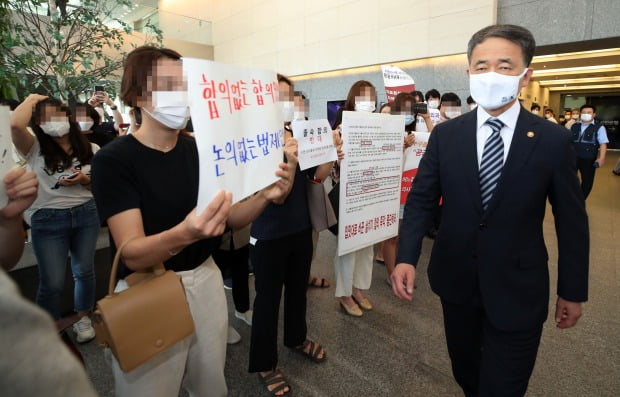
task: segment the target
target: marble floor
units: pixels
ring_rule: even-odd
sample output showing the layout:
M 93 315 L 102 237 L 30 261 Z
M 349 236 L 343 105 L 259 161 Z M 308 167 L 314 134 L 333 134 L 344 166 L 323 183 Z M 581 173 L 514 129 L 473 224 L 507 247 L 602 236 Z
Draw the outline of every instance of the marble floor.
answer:
M 440 303 L 429 287 L 425 270 L 433 240 L 425 240 L 413 303 L 396 300 L 386 282 L 386 271 L 383 265 L 375 262 L 372 286 L 367 295 L 376 307 L 361 318 L 348 317 L 341 311 L 334 296 L 334 286 L 327 289 L 308 289 L 308 318 L 309 337 L 325 345 L 329 359 L 323 364 L 315 364 L 283 347 L 280 351 L 279 366 L 289 379 L 296 396 L 462 396 L 452 377 L 444 337 Z M 536 365 L 526 396 L 620 396 L 620 177 L 612 175 L 611 170 L 619 156 L 613 153 L 608 157 L 607 164 L 597 172 L 594 190 L 587 202 L 591 231 L 590 301 L 585 305 L 585 312 L 577 327 L 567 330 L 556 329 L 552 317 L 545 325 Z M 227 290 L 231 323 L 243 337 L 241 343 L 228 347 L 226 374 L 231 396 L 259 396 L 266 394 L 256 375 L 247 373 L 250 328 L 232 315 L 232 297 Z M 96 342 L 81 346 L 90 376 L 101 396 L 113 396 L 113 385 L 110 373 Z M 312 270 L 314 274 L 334 280 L 333 260 L 337 240 L 328 231 L 320 234 L 317 253 Z M 550 255 L 551 287 L 550 314 L 554 311 L 557 252 L 552 213 L 549 209 L 544 224 L 545 236 Z M 253 295 L 253 278 L 250 283 Z

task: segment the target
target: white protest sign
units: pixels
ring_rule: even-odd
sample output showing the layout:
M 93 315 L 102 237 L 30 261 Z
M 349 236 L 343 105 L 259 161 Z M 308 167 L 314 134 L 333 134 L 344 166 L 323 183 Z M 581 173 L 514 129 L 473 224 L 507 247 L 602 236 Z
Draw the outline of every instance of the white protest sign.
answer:
M 419 165 L 421 159 L 425 152 L 427 147 L 430 134 L 429 132 L 414 132 L 414 144 L 405 150 L 405 159 L 403 169 L 403 171 L 407 171 L 413 169 L 417 169 Z
M 293 134 L 297 141 L 298 145 L 298 160 L 301 170 L 303 170 L 329 162 L 337 160 L 337 151 L 333 139 L 331 127 L 327 119 L 321 119 L 319 120 L 296 120 L 292 122 Z
M 415 82 L 411 76 L 398 67 L 390 65 L 381 65 L 385 89 L 388 102 L 393 102 L 395 97 L 401 92 L 410 93 L 415 90 Z
M 283 121 L 278 98 L 278 84 L 276 74 L 268 70 L 251 69 L 199 59 L 183 58 L 184 74 L 187 80 L 192 121 L 200 159 L 199 195 L 197 207 L 198 213 L 202 212 L 219 189 L 233 192 L 233 202 L 237 202 L 274 182 L 278 179 L 275 175 L 279 163 L 283 161 L 283 142 L 284 136 Z
M 0 106 L 0 209 L 5 207 L 8 202 L 8 197 L 6 194 L 5 185 L 3 181 L 2 181 L 7 172 L 15 165 L 12 156 L 12 146 L 10 122 L 10 108 L 6 106 Z
M 401 176 L 402 175 L 404 116 L 373 113 L 353 112 L 343 111 L 342 127 L 343 149 L 345 157 L 341 163 L 340 178 L 340 197 L 338 243 L 338 255 L 344 255 L 397 235 Z
M 428 142 L 431 133 L 425 132 L 415 132 L 415 143 L 404 151 L 404 162 L 401 186 L 401 194 L 400 203 L 405 205 L 407 196 L 412 187 L 412 183 L 417 173 L 420 161 L 426 150 Z

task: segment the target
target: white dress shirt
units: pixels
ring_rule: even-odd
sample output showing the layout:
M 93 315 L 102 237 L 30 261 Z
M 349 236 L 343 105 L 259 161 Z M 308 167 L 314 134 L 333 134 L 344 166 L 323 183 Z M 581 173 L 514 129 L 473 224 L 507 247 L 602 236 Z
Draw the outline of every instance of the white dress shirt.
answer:
M 515 100 L 512 106 L 504 112 L 495 118 L 499 119 L 504 125 L 500 131 L 500 135 L 503 141 L 504 147 L 504 163 L 506 162 L 521 107 L 519 101 Z M 489 118 L 494 117 L 489 114 L 480 106 L 476 106 L 477 116 L 477 133 L 476 137 L 477 141 L 477 152 L 478 166 L 480 167 L 485 144 L 487 140 L 492 133 L 491 127 L 485 123 Z

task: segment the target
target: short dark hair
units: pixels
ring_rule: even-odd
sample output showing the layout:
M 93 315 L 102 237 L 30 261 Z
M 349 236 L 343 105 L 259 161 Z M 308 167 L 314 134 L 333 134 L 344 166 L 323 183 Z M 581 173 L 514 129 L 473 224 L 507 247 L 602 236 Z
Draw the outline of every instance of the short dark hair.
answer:
M 536 103 L 532 103 L 532 106 L 531 104 L 530 110 L 538 109 L 539 110 L 541 109 L 540 105 L 539 105 Z
M 411 104 L 415 103 L 415 99 L 413 95 L 405 92 L 400 92 L 402 93 L 397 94 L 392 104 L 391 109 L 391 114 L 399 114 L 404 111 L 411 112 L 411 107 L 407 108 L 405 103 L 410 102 Z
M 424 94 L 420 91 L 416 90 L 412 92 L 411 91 L 412 96 L 417 97 L 420 99 L 420 102 L 423 102 L 424 98 Z
M 582 110 L 588 108 L 592 109 L 593 113 L 596 113 L 596 107 L 594 105 L 590 104 L 585 104 L 581 106 L 579 110 L 581 114 Z
M 445 93 L 441 96 L 440 103 L 440 104 L 444 102 L 454 102 L 457 106 L 461 106 L 461 101 L 457 94 L 456 94 L 452 92 L 447 92 L 449 93 Z
M 468 105 L 474 104 L 476 103 L 472 96 L 471 95 L 467 97 L 466 101 Z
M 415 99 L 413 95 L 408 93 L 400 92 L 402 93 L 397 94 L 394 100 L 393 105 L 391 108 L 391 114 L 400 114 L 404 113 L 413 115 L 413 110 L 412 106 L 415 102 Z M 409 132 L 411 131 L 415 131 L 415 122 L 405 126 L 405 131 Z M 409 103 L 409 106 L 406 105 Z
M 535 40 L 531 32 L 527 29 L 518 25 L 502 24 L 498 24 L 485 27 L 474 34 L 469 41 L 467 49 L 468 62 L 471 63 L 471 59 L 474 48 L 487 39 L 492 37 L 505 39 L 520 46 L 522 52 L 524 64 L 529 67 L 533 57 L 536 46 Z
M 153 75 L 153 68 L 158 60 L 164 58 L 169 58 L 175 60 L 180 60 L 182 55 L 171 49 L 154 47 L 156 46 L 145 45 L 137 48 L 130 52 L 124 62 L 124 70 L 121 82 L 121 98 L 124 103 L 131 107 L 137 107 L 137 101 L 144 98 L 147 88 L 147 83 Z
M 441 96 L 441 95 L 438 90 L 434 89 L 430 89 L 432 90 L 427 91 L 425 95 L 425 99 L 427 102 L 430 97 L 436 98 L 440 98 Z

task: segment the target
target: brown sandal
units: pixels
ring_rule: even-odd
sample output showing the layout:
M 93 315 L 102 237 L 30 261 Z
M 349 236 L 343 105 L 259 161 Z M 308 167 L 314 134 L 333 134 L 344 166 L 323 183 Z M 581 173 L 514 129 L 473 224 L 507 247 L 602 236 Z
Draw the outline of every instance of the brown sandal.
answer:
M 325 361 L 327 357 L 324 349 L 321 345 L 310 340 L 306 339 L 303 344 L 298 346 L 293 349 L 316 363 L 321 363 Z M 324 354 L 320 357 L 321 352 Z
M 313 276 L 309 282 L 308 285 L 309 287 L 318 288 L 329 288 L 330 286 L 329 282 L 324 278 L 319 279 L 319 278 Z
M 283 374 L 279 369 L 276 369 L 263 376 L 258 372 L 258 377 L 265 386 L 267 390 L 271 395 L 279 397 L 284 396 L 288 396 L 292 394 L 292 389 L 287 380 Z M 270 390 L 269 386 L 276 384 L 280 384 L 279 385 Z M 282 394 L 276 394 L 278 393 L 285 390 L 283 389 L 289 389 Z

